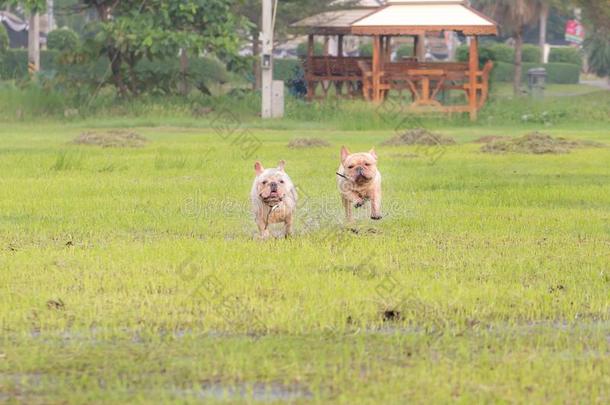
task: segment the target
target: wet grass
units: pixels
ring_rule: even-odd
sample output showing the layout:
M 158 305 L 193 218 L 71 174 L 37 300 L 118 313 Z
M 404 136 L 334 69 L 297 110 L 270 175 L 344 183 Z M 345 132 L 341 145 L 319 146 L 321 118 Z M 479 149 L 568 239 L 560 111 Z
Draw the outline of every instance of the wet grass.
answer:
M 384 181 L 384 220 L 374 223 L 362 217 L 353 229 L 343 227 L 334 176 L 339 157 L 336 148 L 291 149 L 286 146 L 296 131 L 251 129 L 262 146 L 252 152 L 219 128 L 136 128 L 149 142 L 143 149 L 108 148 L 72 145 L 71 140 L 91 127 L 72 125 L 11 124 L 0 127 L 0 402 L 53 403 L 148 403 L 152 402 L 267 403 L 441 403 L 448 402 L 607 403 L 610 399 L 610 148 L 578 149 L 567 155 L 487 155 L 472 141 L 484 136 L 520 136 L 532 130 L 532 126 L 439 128 L 434 131 L 455 138 L 457 146 L 380 146 L 393 134 L 391 130 L 364 132 L 302 130 L 297 136 L 318 138 L 359 151 L 377 144 Z M 296 236 L 290 240 L 256 241 L 247 202 L 255 158 L 271 164 L 282 158 L 301 195 Z M 610 143 L 610 131 L 593 123 L 585 129 L 568 126 L 539 128 L 554 136 Z

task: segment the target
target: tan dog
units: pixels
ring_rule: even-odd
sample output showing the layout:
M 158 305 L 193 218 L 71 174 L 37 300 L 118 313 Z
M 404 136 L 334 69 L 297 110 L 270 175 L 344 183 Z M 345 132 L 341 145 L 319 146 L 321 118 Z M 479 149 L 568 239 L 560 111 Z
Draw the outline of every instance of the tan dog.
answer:
M 282 159 L 279 163 L 277 168 L 269 169 L 264 169 L 261 162 L 257 161 L 254 166 L 256 175 L 251 191 L 251 197 L 252 207 L 262 240 L 270 237 L 269 225 L 275 223 L 285 223 L 285 236 L 287 237 L 291 235 L 293 231 L 293 222 L 297 200 L 297 194 L 294 186 L 290 178 L 284 171 L 285 163 Z
M 371 201 L 371 208 L 370 217 L 374 220 L 379 220 L 382 218 L 381 211 L 381 175 L 377 168 L 377 156 L 373 148 L 367 153 L 357 153 L 351 154 L 344 145 L 341 150 L 341 164 L 337 172 L 337 182 L 345 210 L 347 222 L 353 221 L 352 210 L 352 203 L 355 208 L 362 207 L 368 199 Z

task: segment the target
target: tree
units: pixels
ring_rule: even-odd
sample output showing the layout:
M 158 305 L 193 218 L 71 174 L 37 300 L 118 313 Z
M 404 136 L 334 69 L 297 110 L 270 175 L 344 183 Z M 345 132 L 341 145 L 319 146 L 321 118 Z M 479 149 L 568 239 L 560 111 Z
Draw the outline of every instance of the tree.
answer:
M 143 2 L 139 0 L 81 0 L 83 8 L 95 9 L 99 20 L 96 25 L 96 35 L 89 39 L 88 50 L 95 55 L 106 55 L 109 60 L 113 83 L 121 96 L 139 94 L 139 85 L 135 70 L 137 63 L 144 58 L 155 60 L 178 57 L 179 50 L 183 49 L 198 55 L 202 53 L 211 52 L 219 54 L 237 53 L 239 46 L 238 27 L 242 26 L 241 19 L 231 11 L 232 0 L 183 0 L 178 2 L 170 0 L 150 0 Z
M 515 43 L 514 49 L 515 53 L 514 61 L 515 65 L 513 83 L 513 91 L 515 96 L 519 96 L 521 92 L 522 59 L 523 36 L 525 28 L 535 22 L 539 15 L 540 9 L 540 3 L 535 1 L 519 0 L 479 0 L 475 3 L 480 7 L 484 9 L 486 13 L 494 17 L 500 24 L 503 31 L 511 34 L 514 39 Z
M 558 9 L 564 11 L 568 8 L 569 0 L 537 0 L 539 3 L 540 12 L 539 17 L 539 44 L 541 51 L 540 63 L 544 63 L 544 51 L 545 45 L 547 41 L 547 27 L 550 13 L 551 9 Z
M 275 36 L 275 41 L 280 41 L 286 38 L 288 33 L 288 28 L 290 24 L 315 13 L 323 11 L 331 7 L 329 1 L 313 0 L 283 0 L 278 3 L 278 8 L 276 13 Z M 251 40 L 253 58 L 252 65 L 252 70 L 254 78 L 253 89 L 260 89 L 261 85 L 260 80 L 260 48 L 259 33 L 261 30 L 261 0 L 242 0 L 236 4 L 234 9 L 236 13 L 245 17 L 250 21 L 250 29 L 244 33 Z
M 587 29 L 587 38 L 584 44 L 587 56 L 590 71 L 601 77 L 608 76 L 608 81 L 610 84 L 610 2 L 607 0 L 575 0 L 575 4 L 582 8 Z

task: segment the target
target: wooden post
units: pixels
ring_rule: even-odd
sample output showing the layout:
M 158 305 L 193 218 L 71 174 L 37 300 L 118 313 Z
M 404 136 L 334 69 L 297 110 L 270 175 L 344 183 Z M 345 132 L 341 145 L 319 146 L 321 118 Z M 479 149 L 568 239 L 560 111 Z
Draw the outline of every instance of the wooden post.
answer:
M 416 58 L 417 58 L 418 54 L 418 43 L 419 37 L 417 36 L 413 36 L 413 52 L 412 56 Z
M 344 35 L 338 35 L 337 40 L 337 56 L 340 57 L 340 58 L 344 56 L 343 54 L 344 42 Z
M 419 62 L 421 62 L 425 61 L 425 32 L 423 32 L 417 36 L 417 41 L 416 54 Z
M 390 63 L 391 61 L 391 37 L 389 36 L 385 36 L 385 39 L 383 43 L 383 57 L 384 63 Z
M 373 97 L 373 102 L 378 103 L 380 100 L 380 84 L 381 66 L 380 49 L 381 39 L 379 35 L 375 35 L 373 38 L 373 46 L 372 65 Z
M 309 33 L 308 39 L 308 43 L 306 63 L 306 67 L 305 72 L 306 72 L 307 90 L 307 98 L 310 102 L 314 97 L 315 88 L 315 84 L 312 80 L 313 72 L 313 67 L 314 45 L 314 35 Z
M 330 39 L 328 35 L 324 36 L 324 55 L 325 57 L 329 56 L 330 52 L 329 51 L 329 39 Z
M 478 36 L 472 36 L 470 41 L 469 56 L 469 108 L 470 118 L 472 122 L 477 120 L 477 73 L 479 68 L 478 55 Z

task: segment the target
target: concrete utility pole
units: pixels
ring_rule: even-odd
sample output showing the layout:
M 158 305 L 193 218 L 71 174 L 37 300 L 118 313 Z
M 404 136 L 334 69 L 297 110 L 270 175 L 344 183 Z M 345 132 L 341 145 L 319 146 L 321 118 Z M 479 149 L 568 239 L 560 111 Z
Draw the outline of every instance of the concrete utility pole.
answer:
M 39 16 L 38 12 L 30 15 L 29 21 L 28 38 L 28 70 L 31 75 L 39 71 L 40 69 L 40 49 Z
M 273 49 L 273 0 L 262 0 L 262 32 L 261 34 L 262 48 L 261 62 L 262 66 L 262 72 L 261 76 L 262 80 L 262 118 L 271 118 L 273 115 L 272 106 L 273 102 L 272 98 L 273 74 L 273 59 L 272 55 Z

